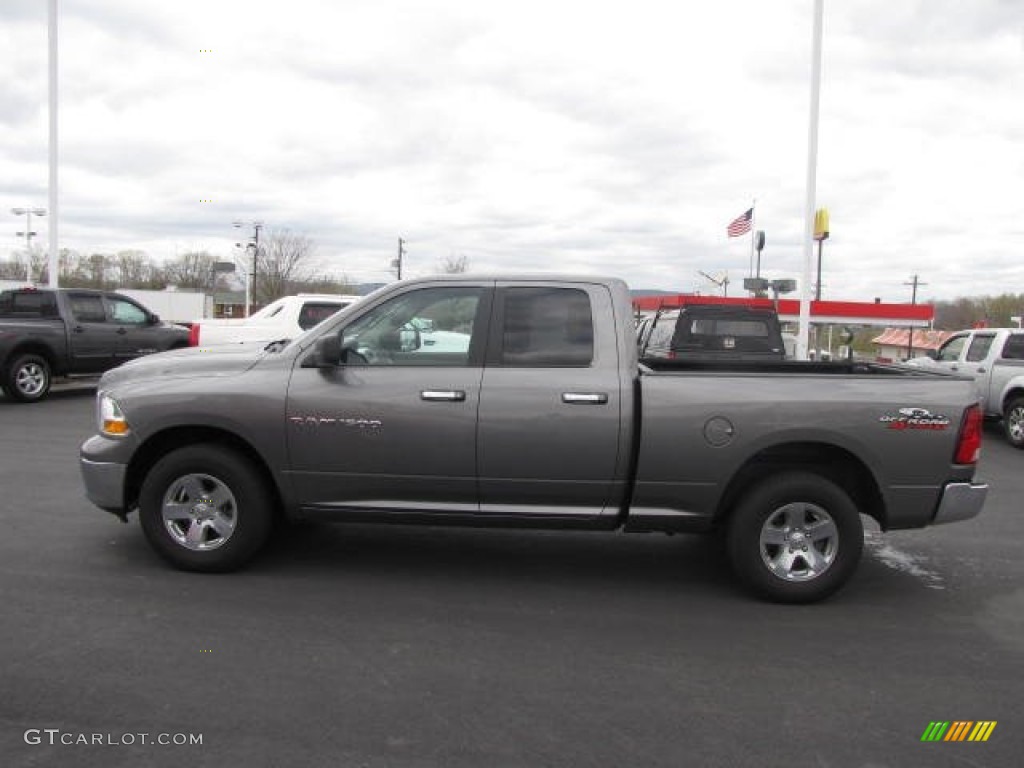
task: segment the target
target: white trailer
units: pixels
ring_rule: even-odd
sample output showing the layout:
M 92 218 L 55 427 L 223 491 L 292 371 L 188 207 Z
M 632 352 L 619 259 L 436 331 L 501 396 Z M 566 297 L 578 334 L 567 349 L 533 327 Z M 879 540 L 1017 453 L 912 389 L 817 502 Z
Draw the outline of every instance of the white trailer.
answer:
M 118 289 L 116 291 L 137 301 L 159 316 L 162 320 L 173 323 L 188 325 L 201 318 L 209 317 L 213 311 L 213 298 L 202 293 L 167 290 L 162 291 L 133 289 Z

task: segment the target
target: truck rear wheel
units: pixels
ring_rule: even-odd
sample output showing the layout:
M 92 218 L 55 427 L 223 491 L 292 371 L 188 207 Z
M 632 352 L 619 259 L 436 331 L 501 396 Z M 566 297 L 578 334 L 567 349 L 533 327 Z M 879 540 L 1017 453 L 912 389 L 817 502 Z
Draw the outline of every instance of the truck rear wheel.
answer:
M 12 399 L 22 402 L 36 402 L 45 398 L 49 391 L 52 383 L 52 373 L 48 361 L 42 356 L 30 353 L 20 355 L 14 358 L 4 373 L 4 389 Z
M 806 472 L 786 472 L 754 486 L 740 501 L 731 517 L 727 531 L 727 548 L 733 569 L 744 586 L 761 597 L 781 603 L 808 603 L 823 599 L 842 587 L 856 569 L 863 549 L 863 528 L 857 508 L 844 490 L 823 476 Z
M 211 443 L 180 448 L 167 454 L 154 465 L 143 481 L 139 499 L 141 525 L 149 542 L 164 559 L 180 569 L 203 572 L 223 572 L 237 569 L 253 558 L 269 537 L 273 520 L 272 493 L 252 462 L 231 449 Z
M 1016 397 L 1008 403 L 1004 412 L 1003 421 L 1004 430 L 1007 441 L 1015 448 L 1024 449 L 1024 397 Z

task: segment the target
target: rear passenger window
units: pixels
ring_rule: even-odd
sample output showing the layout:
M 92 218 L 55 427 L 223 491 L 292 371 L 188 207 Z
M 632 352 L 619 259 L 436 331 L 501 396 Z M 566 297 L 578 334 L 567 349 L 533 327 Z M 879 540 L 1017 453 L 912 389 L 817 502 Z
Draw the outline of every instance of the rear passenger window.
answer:
M 560 288 L 509 288 L 504 291 L 504 310 L 500 364 L 513 367 L 588 367 L 593 360 L 593 322 L 589 296 L 584 290 Z
M 1019 360 L 1024 359 L 1024 334 L 1011 334 L 1007 339 L 1004 346 L 1001 358 Z
M 966 357 L 966 362 L 979 362 L 984 360 L 987 356 L 994 340 L 994 335 L 976 335 L 969 347 Z
M 71 294 L 70 301 L 72 312 L 76 320 L 82 322 L 106 322 L 106 314 L 103 299 L 99 296 L 95 295 Z
M 298 320 L 299 327 L 304 331 L 313 327 L 342 309 L 345 305 L 337 303 L 327 303 L 307 302 L 301 307 Z

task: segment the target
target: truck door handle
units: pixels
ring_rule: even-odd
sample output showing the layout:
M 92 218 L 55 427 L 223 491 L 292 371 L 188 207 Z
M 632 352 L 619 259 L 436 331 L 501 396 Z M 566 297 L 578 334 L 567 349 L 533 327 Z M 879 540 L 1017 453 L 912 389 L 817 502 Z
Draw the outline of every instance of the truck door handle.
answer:
M 984 366 L 977 368 L 977 372 L 980 374 L 982 374 L 986 372 L 986 368 Z
M 76 333 L 84 333 L 86 329 L 81 325 L 76 325 L 72 330 Z
M 566 392 L 561 395 L 562 402 L 568 404 L 606 404 L 609 396 L 605 393 L 588 393 Z
M 466 393 L 463 391 L 449 390 L 451 391 L 431 390 L 425 390 L 421 392 L 421 399 L 427 401 L 452 402 L 462 402 L 466 400 Z
M 119 329 L 118 327 L 117 333 L 120 335 L 124 335 L 128 332 L 127 331 L 124 327 L 120 327 Z

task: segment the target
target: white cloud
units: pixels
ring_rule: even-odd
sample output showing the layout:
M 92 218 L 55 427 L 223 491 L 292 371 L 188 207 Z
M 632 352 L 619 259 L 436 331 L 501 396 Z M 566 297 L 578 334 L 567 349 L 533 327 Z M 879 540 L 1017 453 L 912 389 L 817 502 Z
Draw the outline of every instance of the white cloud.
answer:
M 160 258 L 197 246 L 228 256 L 236 239 L 231 221 L 257 219 L 311 235 L 326 263 L 358 279 L 383 280 L 399 236 L 407 238 L 410 273 L 430 272 L 446 255 L 465 254 L 473 269 L 530 270 L 552 268 L 619 274 L 637 286 L 684 290 L 707 286 L 697 272 L 729 273 L 736 287 L 750 265 L 749 239 L 726 239 L 724 226 L 757 198 L 757 225 L 768 233 L 763 267 L 772 276 L 800 276 L 802 248 L 812 2 L 733 0 L 699 5 L 637 0 L 629 4 L 559 0 L 492 3 L 293 0 L 283 10 L 216 0 L 167 3 L 69 0 L 61 4 L 61 245 L 87 251 L 141 248 Z M 1020 140 L 1024 63 L 1019 2 L 827 2 L 817 201 L 832 211 L 833 237 L 825 245 L 825 294 L 838 298 L 908 300 L 907 280 L 916 272 L 928 285 L 921 295 L 939 297 L 1024 290 L 1018 256 L 1024 231 L 1016 212 L 1024 161 Z M 0 83 L 0 204 L 46 204 L 46 22 L 43 4 L 11 0 L 0 9 L 0 67 L 12 74 Z M 18 245 L 0 238 L 0 257 Z

